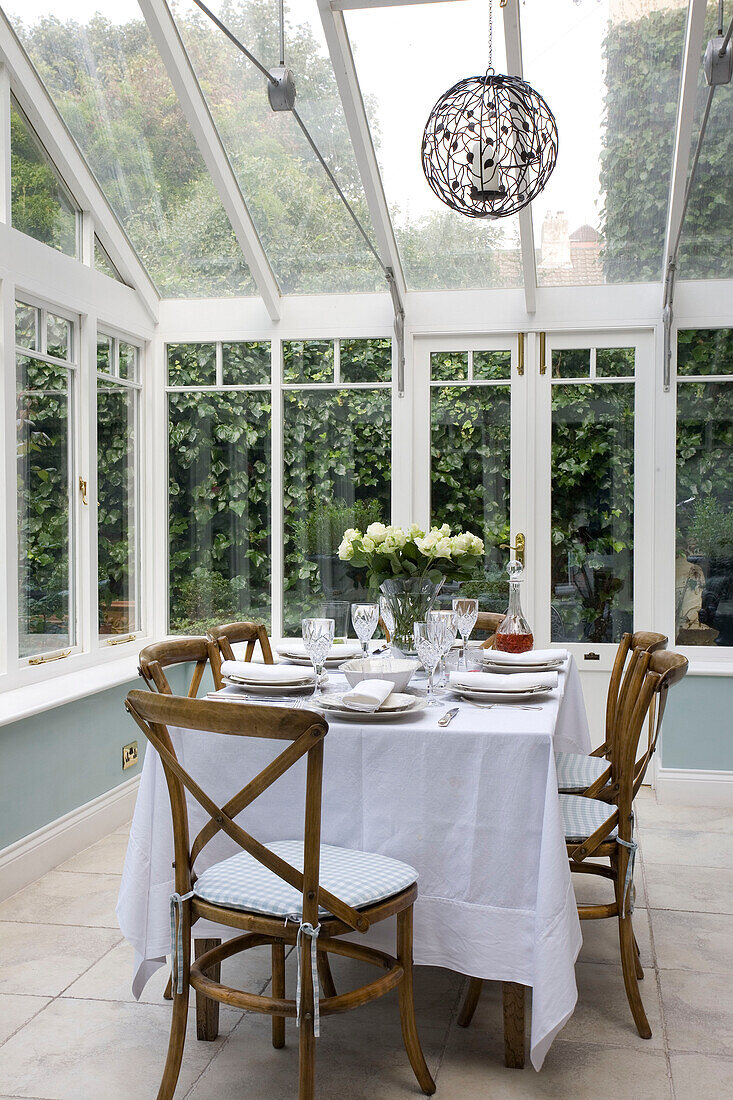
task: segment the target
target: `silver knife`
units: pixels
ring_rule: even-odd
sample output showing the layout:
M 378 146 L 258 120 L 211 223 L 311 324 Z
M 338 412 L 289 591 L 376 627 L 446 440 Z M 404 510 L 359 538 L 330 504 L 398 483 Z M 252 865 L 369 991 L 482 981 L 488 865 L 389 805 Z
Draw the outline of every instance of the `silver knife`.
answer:
M 456 707 L 449 710 L 438 720 L 437 724 L 443 727 L 447 726 L 452 720 L 459 712 L 459 708 Z

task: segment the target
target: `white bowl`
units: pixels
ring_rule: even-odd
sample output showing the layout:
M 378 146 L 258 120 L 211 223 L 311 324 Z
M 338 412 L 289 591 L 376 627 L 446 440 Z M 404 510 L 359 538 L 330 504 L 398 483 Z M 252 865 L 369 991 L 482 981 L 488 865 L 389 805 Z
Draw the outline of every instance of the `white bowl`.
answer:
M 341 664 L 340 671 L 344 673 L 351 688 L 364 680 L 371 679 L 380 679 L 391 681 L 394 685 L 394 691 L 403 692 L 413 675 L 420 667 L 420 662 L 404 659 L 376 658 L 357 658 L 348 660 Z

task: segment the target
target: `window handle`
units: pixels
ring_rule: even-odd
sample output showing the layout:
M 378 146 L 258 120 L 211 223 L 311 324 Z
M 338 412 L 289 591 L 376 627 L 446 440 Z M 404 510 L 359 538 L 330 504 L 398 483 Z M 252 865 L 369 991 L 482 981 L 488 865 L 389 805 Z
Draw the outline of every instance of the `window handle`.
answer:
M 525 561 L 526 541 L 524 533 L 518 532 L 516 536 L 516 540 L 514 545 L 508 544 L 501 544 L 499 548 L 506 548 L 514 551 L 516 559 L 524 568 Z
M 79 490 L 82 496 L 82 503 L 84 506 L 88 506 L 87 489 L 87 481 L 81 477 L 79 477 Z

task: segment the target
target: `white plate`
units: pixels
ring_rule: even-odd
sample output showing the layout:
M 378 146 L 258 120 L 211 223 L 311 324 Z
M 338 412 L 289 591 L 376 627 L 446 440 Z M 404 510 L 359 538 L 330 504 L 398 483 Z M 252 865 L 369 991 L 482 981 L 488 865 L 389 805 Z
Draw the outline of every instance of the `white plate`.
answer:
M 233 681 L 225 678 L 224 682 L 249 694 L 267 695 L 273 697 L 302 693 L 307 690 L 313 690 L 315 683 L 315 677 L 310 680 L 295 684 L 257 684 L 250 682 Z
M 303 666 L 313 668 L 312 663 L 309 658 L 299 654 L 290 654 L 280 651 L 279 656 L 282 660 L 294 665 Z M 351 655 L 345 655 L 343 656 L 328 656 L 325 661 L 325 668 L 331 668 L 339 667 L 346 660 L 353 659 Z
M 515 692 L 505 691 L 464 689 L 452 684 L 451 691 L 460 698 L 472 701 L 487 702 L 520 702 L 525 701 L 530 697 L 534 698 L 548 695 L 554 689 L 544 688 L 536 688 Z
M 315 681 L 315 674 L 312 669 L 310 673 L 297 671 L 293 669 L 290 678 L 272 680 L 264 678 L 259 678 L 254 674 L 250 677 L 237 675 L 221 676 L 225 682 L 243 686 L 266 686 L 289 687 L 304 686 Z
M 532 665 L 512 665 L 504 663 L 492 662 L 489 658 L 485 658 L 483 662 L 483 667 L 485 671 L 512 673 L 535 673 L 559 670 L 563 665 L 564 661 L 555 661 Z
M 344 706 L 342 702 L 342 694 L 336 693 L 327 694 L 320 697 L 314 697 L 314 702 L 328 715 L 346 719 L 373 722 L 381 722 L 395 720 L 420 711 L 426 706 L 426 700 L 412 695 L 393 692 L 385 701 L 377 711 L 371 712 L 361 711 Z

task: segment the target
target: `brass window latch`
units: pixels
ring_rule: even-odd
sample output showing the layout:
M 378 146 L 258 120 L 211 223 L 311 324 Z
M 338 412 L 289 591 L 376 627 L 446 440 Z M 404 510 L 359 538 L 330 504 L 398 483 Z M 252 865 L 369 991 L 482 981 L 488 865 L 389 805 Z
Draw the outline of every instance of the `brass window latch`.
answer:
M 523 568 L 525 564 L 526 541 L 524 533 L 520 532 L 517 532 L 515 543 L 514 545 L 508 544 L 501 544 L 500 548 L 507 548 L 514 552 L 516 560 L 517 560 Z
M 82 503 L 84 506 L 88 506 L 87 489 L 87 481 L 81 477 L 79 477 L 78 482 L 79 486 L 79 490 L 81 494 L 82 498 Z

